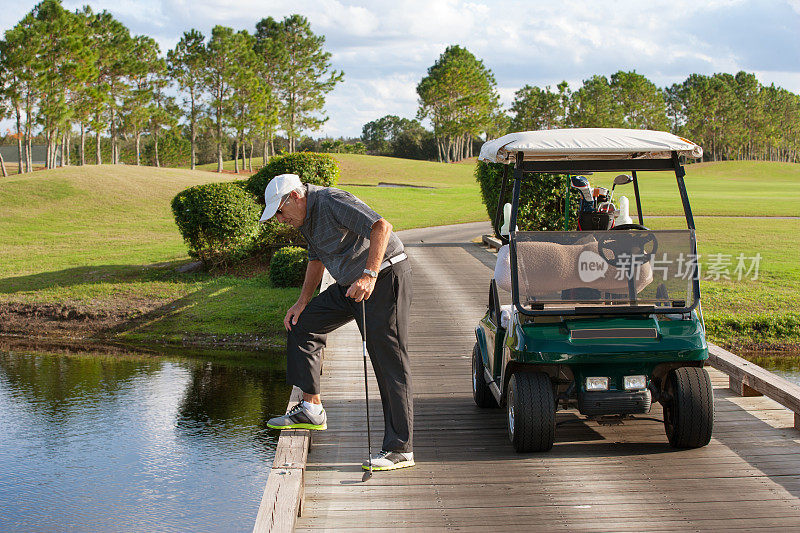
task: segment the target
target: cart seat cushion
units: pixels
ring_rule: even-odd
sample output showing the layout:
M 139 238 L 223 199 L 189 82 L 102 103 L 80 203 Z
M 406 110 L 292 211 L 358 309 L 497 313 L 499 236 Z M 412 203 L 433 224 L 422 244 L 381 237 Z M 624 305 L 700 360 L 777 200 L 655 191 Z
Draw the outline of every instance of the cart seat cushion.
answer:
M 582 244 L 564 244 L 548 242 L 528 241 L 517 242 L 518 268 L 520 292 L 530 297 L 545 298 L 566 289 L 583 288 L 590 288 L 606 292 L 627 293 L 627 280 L 615 267 L 608 265 L 604 274 L 596 279 L 584 281 L 579 274 L 578 266 L 581 254 L 588 251 L 593 252 L 599 258 L 597 241 L 590 237 L 588 241 Z M 503 245 L 498 252 L 494 277 L 498 287 L 510 292 L 511 286 L 510 253 L 507 245 Z M 638 294 L 653 281 L 651 263 L 643 263 L 634 285 Z
M 497 254 L 497 259 L 494 273 L 494 277 L 497 287 L 511 293 L 511 279 L 510 258 L 509 247 L 507 244 L 500 247 Z

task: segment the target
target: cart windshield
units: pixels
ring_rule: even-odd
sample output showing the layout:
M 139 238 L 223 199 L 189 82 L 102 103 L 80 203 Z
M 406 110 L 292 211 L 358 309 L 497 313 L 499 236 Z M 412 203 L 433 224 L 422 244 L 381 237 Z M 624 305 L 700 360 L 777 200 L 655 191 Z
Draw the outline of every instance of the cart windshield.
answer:
M 661 231 L 639 230 L 606 231 L 516 232 L 516 260 L 517 284 L 520 304 L 526 309 L 533 310 L 604 306 L 626 307 L 639 306 L 654 306 L 658 308 L 684 308 L 694 306 L 693 285 L 697 270 L 695 238 L 694 230 L 669 230 Z

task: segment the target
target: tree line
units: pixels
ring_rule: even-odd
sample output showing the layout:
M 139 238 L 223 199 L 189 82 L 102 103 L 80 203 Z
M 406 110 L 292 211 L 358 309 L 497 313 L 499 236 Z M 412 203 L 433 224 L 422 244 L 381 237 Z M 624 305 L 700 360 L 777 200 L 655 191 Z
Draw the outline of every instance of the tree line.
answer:
M 269 16 L 257 22 L 254 33 L 217 25 L 208 38 L 195 29 L 185 32 L 175 48 L 163 55 L 154 38 L 133 34 L 107 11 L 95 13 L 88 5 L 74 12 L 63 9 L 60 0 L 43 0 L 0 39 L 0 117 L 10 117 L 14 123 L 21 173 L 33 170 L 31 151 L 33 138 L 44 138 L 47 148 L 46 167 L 53 168 L 60 147 L 62 165 L 71 161 L 72 136 L 77 134 L 78 164 L 87 163 L 87 137 L 93 134 L 94 162 L 101 165 L 105 152 L 113 165 L 121 162 L 121 141 L 133 143 L 135 155 L 130 163 L 141 164 L 141 140 L 145 135 L 154 147 L 155 164 L 159 166 L 159 140 L 177 131 L 189 140 L 191 168 L 196 164 L 198 134 L 208 134 L 216 145 L 217 170 L 221 172 L 229 141 L 233 140 L 236 171 L 253 152 L 257 142 L 265 159 L 275 152 L 275 139 L 282 132 L 288 152 L 295 151 L 301 132 L 318 129 L 327 119 L 324 113 L 325 95 L 344 79 L 342 72 L 331 69 L 330 54 L 324 50 L 325 37 L 314 34 L 307 19 L 295 14 L 278 21 Z M 109 151 L 100 150 L 105 139 Z
M 427 131 L 419 121 L 388 115 L 364 125 L 361 139 L 369 152 L 395 156 L 437 160 L 447 162 L 470 157 L 483 139 L 495 138 L 512 131 L 578 127 L 630 128 L 666 130 L 690 139 L 704 147 L 706 160 L 753 159 L 796 162 L 800 159 L 800 96 L 775 85 L 763 86 L 752 73 L 702 75 L 693 73 L 683 82 L 661 89 L 644 76 L 634 71 L 592 76 L 573 91 L 565 80 L 554 87 L 527 85 L 516 91 L 510 109 L 500 107 L 496 81 L 490 69 L 463 47 L 450 45 L 416 86 L 419 99 L 418 119 L 429 119 L 434 130 Z

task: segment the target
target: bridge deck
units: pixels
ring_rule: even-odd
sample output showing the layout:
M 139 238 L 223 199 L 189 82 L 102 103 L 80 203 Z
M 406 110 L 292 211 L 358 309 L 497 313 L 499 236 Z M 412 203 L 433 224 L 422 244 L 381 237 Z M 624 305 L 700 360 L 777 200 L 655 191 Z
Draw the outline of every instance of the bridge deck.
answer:
M 661 422 L 637 421 L 615 427 L 579 420 L 576 412 L 559 411 L 557 421 L 571 421 L 557 427 L 555 447 L 547 454 L 515 455 L 506 436 L 504 411 L 477 409 L 471 398 L 469 357 L 474 340 L 473 328 L 483 312 L 494 256 L 468 242 L 485 228 L 478 226 L 445 230 L 414 230 L 402 234 L 415 273 L 411 345 L 416 407 L 415 468 L 391 472 L 376 472 L 370 481 L 361 484 L 360 462 L 366 457 L 361 346 L 356 326 L 348 326 L 330 336 L 323 379 L 324 400 L 329 417 L 329 430 L 315 434 L 307 468 L 303 514 L 297 521 L 297 530 L 339 529 L 366 530 L 404 527 L 463 530 L 519 530 L 521 526 L 535 526 L 537 531 L 564 530 L 633 531 L 779 528 L 800 531 L 800 433 L 793 428 L 793 413 L 765 397 L 738 397 L 728 390 L 728 377 L 711 369 L 715 390 L 716 423 L 712 443 L 698 450 L 674 450 L 668 446 Z M 373 423 L 373 450 L 380 447 L 382 423 L 377 385 L 371 381 Z M 656 405 L 650 416 L 660 419 L 662 411 Z

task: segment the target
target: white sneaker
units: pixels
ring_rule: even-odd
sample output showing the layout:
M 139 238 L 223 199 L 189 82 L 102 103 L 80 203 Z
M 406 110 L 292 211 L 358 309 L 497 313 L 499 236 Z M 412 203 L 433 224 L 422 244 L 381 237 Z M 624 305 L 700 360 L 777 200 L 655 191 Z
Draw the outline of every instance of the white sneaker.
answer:
M 400 452 L 381 450 L 381 452 L 372 457 L 372 471 L 378 471 L 391 470 L 415 466 L 413 452 Z M 370 461 L 368 460 L 362 463 L 362 467 L 365 471 L 370 469 Z

